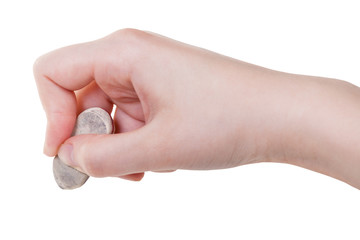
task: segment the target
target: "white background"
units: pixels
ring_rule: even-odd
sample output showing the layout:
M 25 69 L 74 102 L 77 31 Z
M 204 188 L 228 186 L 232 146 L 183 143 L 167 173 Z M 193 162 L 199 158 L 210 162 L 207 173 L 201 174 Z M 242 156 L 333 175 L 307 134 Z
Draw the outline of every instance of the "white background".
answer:
M 138 183 L 113 178 L 91 179 L 80 189 L 72 191 L 61 191 L 54 182 L 52 174 L 52 159 L 44 156 L 42 150 L 46 121 L 32 74 L 32 64 L 38 56 L 59 47 L 100 38 L 118 29 L 129 27 L 148 30 L 194 45 L 200 46 L 232 57 L 281 71 L 338 78 L 360 85 L 359 57 L 360 53 L 360 8 L 356 1 L 258 1 L 183 1 L 74 1 L 12 1 L 0 0 L 0 65 L 1 87 L 0 102 L 1 106 L 0 131 L 1 136 L 0 193 L 0 239 L 360 239 L 360 191 L 346 184 L 323 175 L 293 166 L 278 164 L 256 164 L 226 170 L 208 171 L 179 171 L 167 174 L 149 173 Z

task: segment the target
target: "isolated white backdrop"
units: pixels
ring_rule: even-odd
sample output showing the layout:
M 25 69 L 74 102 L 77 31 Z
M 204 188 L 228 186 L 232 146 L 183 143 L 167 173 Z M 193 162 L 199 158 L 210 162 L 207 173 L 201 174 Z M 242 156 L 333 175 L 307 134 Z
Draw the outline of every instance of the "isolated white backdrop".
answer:
M 52 174 L 52 159 L 41 154 L 46 121 L 38 96 L 32 73 L 32 64 L 38 56 L 59 47 L 100 38 L 118 29 L 129 27 L 153 31 L 184 42 L 212 50 L 239 59 L 281 71 L 338 78 L 360 85 L 359 57 L 360 53 L 360 8 L 356 1 L 262 1 L 258 0 L 240 1 L 135 1 L 88 1 L 17 1 L 0 1 L 0 66 L 1 86 L 0 103 L 1 109 L 0 220 L 0 239 L 272 239 L 360 239 L 360 191 L 334 179 L 293 166 L 278 164 L 256 164 L 226 170 L 208 171 L 179 171 L 167 174 L 149 173 L 138 183 L 113 178 L 91 179 L 82 188 L 72 191 L 61 191 L 54 182 Z

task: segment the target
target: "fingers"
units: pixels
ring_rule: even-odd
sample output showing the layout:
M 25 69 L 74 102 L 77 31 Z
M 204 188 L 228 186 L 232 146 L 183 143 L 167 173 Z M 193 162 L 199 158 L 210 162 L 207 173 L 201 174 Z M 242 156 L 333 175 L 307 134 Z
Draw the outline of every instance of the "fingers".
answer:
M 116 110 L 114 117 L 115 131 L 117 133 L 123 133 L 133 131 L 139 128 L 144 126 L 144 122 L 133 118 L 126 113 L 122 109 L 118 107 Z M 142 172 L 143 173 L 139 173 L 121 176 L 119 177 L 128 180 L 135 181 L 139 181 L 144 177 L 144 173 Z
M 76 114 L 76 98 L 73 92 L 86 86 L 96 78 L 97 82 L 101 87 L 112 98 L 117 98 L 122 99 L 128 97 L 129 89 L 133 89 L 129 72 L 137 53 L 141 53 L 139 41 L 144 34 L 141 31 L 128 29 L 116 32 L 102 39 L 87 43 L 79 44 L 59 49 L 49 53 L 39 58 L 34 65 L 34 74 L 40 97 L 42 103 L 47 116 L 48 122 L 44 149 L 44 153 L 50 156 L 55 155 L 60 144 L 70 136 L 75 122 Z M 84 104 L 88 104 L 90 98 L 87 98 Z M 134 91 L 132 91 L 131 98 L 134 94 Z
M 113 104 L 110 98 L 103 92 L 95 81 L 92 81 L 89 85 L 78 91 L 76 91 L 77 107 L 77 113 L 79 114 L 83 111 L 89 108 L 95 107 L 99 107 L 111 114 L 113 108 Z
M 110 135 L 82 135 L 73 137 L 67 140 L 64 145 L 60 148 L 59 153 L 60 158 L 67 164 L 76 168 L 86 173 L 91 176 L 99 177 L 114 176 L 122 176 L 130 174 L 141 173 L 147 171 L 158 171 L 170 169 L 177 169 L 177 166 L 171 161 L 167 161 L 166 156 L 161 156 L 159 148 L 164 146 L 156 136 L 156 129 L 149 124 L 139 129 L 125 133 Z
M 120 133 L 129 132 L 137 129 L 144 126 L 144 121 L 139 120 L 132 117 L 121 109 L 119 108 L 117 108 L 114 117 L 114 121 L 116 133 Z
M 99 107 L 105 110 L 110 113 L 111 113 L 113 106 L 111 99 L 101 90 L 95 81 L 92 81 L 89 85 L 78 91 L 76 93 L 78 109 L 78 114 L 86 109 L 93 107 Z M 129 116 L 129 115 L 119 108 L 117 108 L 115 114 L 114 120 L 115 128 L 117 133 L 123 132 L 127 132 L 132 131 L 143 126 L 144 122 L 135 119 Z M 133 174 L 119 176 L 119 178 L 132 181 L 140 181 L 144 177 L 144 173 L 135 173 Z
M 80 89 L 90 83 L 93 79 L 94 63 L 91 48 L 91 44 L 79 44 L 57 50 L 43 56 L 38 59 L 34 65 L 34 74 L 40 97 L 42 103 L 46 113 L 48 122 L 44 149 L 44 153 L 50 156 L 55 155 L 60 144 L 71 135 L 72 130 L 75 123 L 76 115 L 76 98 L 73 91 Z

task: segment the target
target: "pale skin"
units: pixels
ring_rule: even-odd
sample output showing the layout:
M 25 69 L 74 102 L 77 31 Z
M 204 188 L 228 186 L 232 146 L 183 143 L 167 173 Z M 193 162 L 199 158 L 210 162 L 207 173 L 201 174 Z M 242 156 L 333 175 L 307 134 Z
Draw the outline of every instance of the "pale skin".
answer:
M 34 65 L 34 73 L 39 93 L 48 121 L 44 150 L 45 155 L 52 156 L 58 154 L 64 162 L 93 177 L 120 177 L 131 180 L 141 180 L 146 171 L 171 171 L 179 169 L 199 169 L 203 170 L 229 168 L 251 163 L 264 162 L 276 162 L 293 164 L 334 177 L 360 189 L 360 88 L 342 80 L 284 73 L 253 65 L 206 50 L 185 44 L 153 33 L 132 29 L 123 29 L 99 40 L 58 49 L 39 58 Z M 78 113 L 89 107 L 100 107 L 109 112 L 116 106 L 115 119 L 116 135 L 85 135 L 70 137 Z

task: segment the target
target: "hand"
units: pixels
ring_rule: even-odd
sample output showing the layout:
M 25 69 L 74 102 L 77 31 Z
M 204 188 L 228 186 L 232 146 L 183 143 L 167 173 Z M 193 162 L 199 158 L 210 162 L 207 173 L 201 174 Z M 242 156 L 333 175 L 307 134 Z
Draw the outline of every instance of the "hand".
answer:
M 274 71 L 226 57 L 209 51 L 184 44 L 152 33 L 125 28 L 100 40 L 66 47 L 47 54 L 39 58 L 34 65 L 34 72 L 39 92 L 48 120 L 44 152 L 50 156 L 57 154 L 68 164 L 94 177 L 119 176 L 133 180 L 141 180 L 145 171 L 170 171 L 178 169 L 213 169 L 234 167 L 245 164 L 266 161 L 288 162 L 331 175 L 346 181 L 343 175 L 335 174 L 314 159 L 326 159 L 322 149 L 330 146 L 325 144 L 311 145 L 313 139 L 324 137 L 319 120 L 325 120 L 333 112 L 319 113 L 313 106 L 328 101 L 333 95 L 321 93 L 341 88 L 348 89 L 350 84 L 339 84 L 337 80 L 332 80 L 288 74 Z M 82 135 L 69 138 L 78 113 L 89 107 L 101 107 L 110 113 L 116 104 L 115 118 L 116 135 Z M 319 131 L 314 131 L 314 127 L 319 125 Z M 314 119 L 313 115 L 317 115 L 318 119 Z

